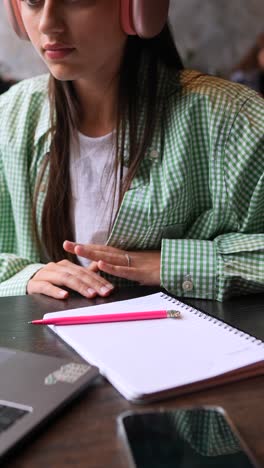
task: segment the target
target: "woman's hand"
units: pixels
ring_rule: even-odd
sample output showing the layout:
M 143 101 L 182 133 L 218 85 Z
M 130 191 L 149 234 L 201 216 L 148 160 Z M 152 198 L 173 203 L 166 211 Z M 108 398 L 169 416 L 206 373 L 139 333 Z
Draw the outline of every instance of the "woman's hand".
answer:
M 63 246 L 66 251 L 91 260 L 94 262 L 90 265 L 94 268 L 98 267 L 98 269 L 106 273 L 122 278 L 138 282 L 143 285 L 151 285 L 160 286 L 160 259 L 161 255 L 160 251 L 127 251 L 108 246 L 87 244 L 79 244 L 65 240 Z
M 75 291 L 87 298 L 92 298 L 98 295 L 104 297 L 109 295 L 113 291 L 114 287 L 109 281 L 97 274 L 98 268 L 95 263 L 91 264 L 88 268 L 76 265 L 67 260 L 63 260 L 57 263 L 49 263 L 38 271 L 29 281 L 27 287 L 27 292 L 29 295 L 39 293 L 58 299 L 66 299 L 69 295 L 68 291 L 61 289 L 63 286 Z

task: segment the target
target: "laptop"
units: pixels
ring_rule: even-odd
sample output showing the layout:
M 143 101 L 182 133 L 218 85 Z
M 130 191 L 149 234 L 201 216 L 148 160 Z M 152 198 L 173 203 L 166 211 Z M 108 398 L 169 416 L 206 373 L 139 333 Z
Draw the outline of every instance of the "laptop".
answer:
M 0 347 L 0 464 L 11 450 L 55 413 L 83 391 L 98 376 L 99 372 L 97 368 L 86 363 L 77 363 L 69 360 Z

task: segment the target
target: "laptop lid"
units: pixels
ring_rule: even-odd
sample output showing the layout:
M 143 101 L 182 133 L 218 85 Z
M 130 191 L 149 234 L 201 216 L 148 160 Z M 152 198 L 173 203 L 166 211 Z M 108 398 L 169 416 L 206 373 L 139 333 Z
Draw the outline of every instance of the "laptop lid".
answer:
M 49 418 L 61 409 L 89 385 L 99 373 L 97 368 L 85 363 L 78 363 L 65 359 L 4 348 L 0 348 L 0 462 L 11 450 L 15 446 L 20 443 Z

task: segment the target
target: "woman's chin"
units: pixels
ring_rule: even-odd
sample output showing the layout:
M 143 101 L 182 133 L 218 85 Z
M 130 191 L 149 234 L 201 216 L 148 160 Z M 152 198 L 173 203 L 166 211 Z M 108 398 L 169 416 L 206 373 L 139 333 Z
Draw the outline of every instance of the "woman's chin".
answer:
M 61 64 L 50 66 L 50 64 L 47 64 L 50 72 L 52 76 L 56 79 L 60 81 L 71 81 L 75 79 L 76 79 L 76 73 L 71 70 L 67 67 L 60 65 Z

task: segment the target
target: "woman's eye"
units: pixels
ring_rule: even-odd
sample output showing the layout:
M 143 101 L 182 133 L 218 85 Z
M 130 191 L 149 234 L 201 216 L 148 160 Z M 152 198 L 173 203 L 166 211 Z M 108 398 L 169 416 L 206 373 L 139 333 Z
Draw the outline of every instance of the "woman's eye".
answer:
M 40 6 L 43 2 L 44 4 L 45 0 L 19 0 L 27 5 L 31 7 L 35 7 Z M 65 3 L 75 3 L 80 2 L 80 0 L 64 0 Z
M 40 4 L 44 1 L 42 0 L 20 0 L 30 7 L 35 7 L 40 6 Z
M 19 0 L 24 3 L 29 7 L 32 8 L 39 8 L 40 6 L 44 6 L 45 2 L 45 0 Z M 74 4 L 80 4 L 85 1 L 89 4 L 94 2 L 96 0 L 60 0 L 63 4 L 69 5 Z M 58 0 L 56 0 L 56 1 L 60 1 Z
M 40 5 L 41 1 L 42 0 L 20 0 L 23 2 L 27 5 L 30 6 L 34 6 L 32 7 Z

